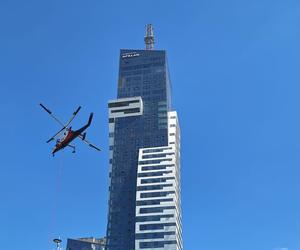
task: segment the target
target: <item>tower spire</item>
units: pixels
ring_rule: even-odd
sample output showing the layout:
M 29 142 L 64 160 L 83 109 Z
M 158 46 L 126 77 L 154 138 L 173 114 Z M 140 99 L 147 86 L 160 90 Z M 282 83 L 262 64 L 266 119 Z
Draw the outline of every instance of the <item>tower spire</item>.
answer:
M 146 37 L 145 35 L 144 39 L 146 46 L 146 50 L 153 50 L 154 46 L 154 37 L 153 28 L 152 24 L 147 24 L 146 27 Z

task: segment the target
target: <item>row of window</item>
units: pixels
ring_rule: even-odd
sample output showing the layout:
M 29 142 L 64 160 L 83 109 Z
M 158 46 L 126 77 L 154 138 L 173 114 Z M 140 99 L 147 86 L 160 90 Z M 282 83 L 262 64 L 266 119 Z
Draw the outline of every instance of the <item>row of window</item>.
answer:
M 175 191 L 164 191 L 160 192 L 156 192 L 142 193 L 140 195 L 141 198 L 146 198 L 161 197 L 165 197 L 169 195 L 170 194 L 175 194 Z
M 165 157 L 170 155 L 174 155 L 174 153 L 163 153 L 161 154 L 154 154 L 144 155 L 143 154 L 142 159 L 157 158 L 160 158 Z
M 163 218 L 174 218 L 174 214 L 161 214 L 163 215 L 159 215 L 145 216 L 136 216 L 136 222 L 140 222 L 155 221 L 159 221 Z
M 124 109 L 116 110 L 112 110 L 111 113 L 117 113 L 124 112 L 124 114 L 132 113 L 136 113 L 140 112 L 140 108 L 133 108 L 129 109 Z
M 150 68 L 151 67 L 164 66 L 165 64 L 162 60 L 161 62 L 153 63 L 145 64 L 141 64 L 130 66 L 121 67 L 121 71 L 133 70 L 140 69 Z
M 138 177 L 146 177 L 159 176 L 163 176 L 164 174 L 168 174 L 173 172 L 171 171 L 162 171 L 158 172 L 152 172 L 140 173 L 139 172 Z
M 137 187 L 137 191 L 141 191 L 152 190 L 161 190 L 165 187 L 170 187 L 174 185 L 172 184 L 162 184 L 160 185 L 153 185 L 143 186 L 139 186 Z
M 162 170 L 167 168 L 168 167 L 172 167 L 176 165 L 172 164 L 169 164 L 167 165 L 162 165 L 148 166 L 144 166 L 140 169 L 143 171 L 154 170 Z
M 140 214 L 153 213 L 163 213 L 165 209 L 175 209 L 175 206 L 165 206 L 163 207 L 152 207 L 140 208 Z
M 108 108 L 121 107 L 129 106 L 129 104 L 134 103 L 138 103 L 141 101 L 139 100 L 131 100 L 129 101 L 123 101 L 108 103 Z
M 151 160 L 139 161 L 140 166 L 141 165 L 152 164 L 157 164 L 163 161 L 172 161 L 172 159 L 161 159 L 157 160 Z
M 142 80 L 142 77 L 140 76 L 136 76 L 138 77 L 132 77 L 126 78 L 126 82 L 133 82 L 131 81 L 135 82 L 138 82 Z
M 121 73 L 121 77 L 128 76 L 139 75 L 152 73 L 151 72 L 150 70 L 136 70 L 134 71 L 126 71 Z M 120 92 L 119 90 L 118 93 Z
M 163 227 L 176 226 L 176 223 L 174 222 L 170 223 L 166 223 L 154 224 L 144 224 L 139 226 L 141 227 L 139 227 L 141 231 L 150 230 L 162 230 L 165 228 Z
M 166 126 L 164 127 L 168 128 L 168 122 L 166 118 L 158 118 L 157 122 L 159 123 L 156 125 L 161 126 Z
M 173 200 L 173 198 L 167 198 L 163 199 L 159 199 L 151 200 L 146 200 L 138 201 L 136 202 L 136 206 L 154 205 L 160 205 L 162 201 L 163 202 L 172 202 Z
M 164 238 L 164 236 L 169 235 L 175 235 L 175 232 L 173 231 L 169 232 L 165 232 L 149 233 L 137 233 L 135 236 L 136 240 L 143 239 L 155 239 Z
M 164 152 L 162 151 L 169 149 L 173 149 L 170 147 L 166 148 L 159 148 L 149 149 L 145 149 L 144 148 L 143 153 L 149 153 L 160 152 Z
M 177 241 L 176 240 L 173 240 L 169 241 L 157 241 L 145 242 L 141 242 L 139 243 L 139 247 L 142 249 L 146 249 L 150 248 L 148 249 L 159 248 L 164 248 L 165 245 L 177 244 Z
M 141 180 L 141 184 L 153 183 L 157 183 L 166 182 L 168 180 L 172 180 L 176 178 L 174 177 L 162 177 L 164 178 L 159 178 L 143 179 Z

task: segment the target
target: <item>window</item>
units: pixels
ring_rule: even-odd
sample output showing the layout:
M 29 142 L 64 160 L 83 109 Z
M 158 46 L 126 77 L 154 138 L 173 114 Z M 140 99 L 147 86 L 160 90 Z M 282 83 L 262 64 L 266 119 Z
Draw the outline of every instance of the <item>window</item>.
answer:
M 167 180 L 171 180 L 176 178 L 174 177 L 165 177 L 163 178 L 156 178 L 146 179 L 142 179 L 141 182 L 143 184 L 149 183 L 153 183 L 166 182 Z
M 176 226 L 176 223 L 163 223 L 159 224 L 148 224 L 140 225 L 140 229 L 141 231 L 148 230 L 157 230 L 164 229 L 164 227 L 175 226 Z
M 166 206 L 164 207 L 154 207 L 144 208 L 140 208 L 140 212 L 141 214 L 150 213 L 163 213 L 165 209 L 175 209 L 175 206 Z
M 144 166 L 140 169 L 143 171 L 152 170 L 163 170 L 167 168 L 168 167 L 172 167 L 175 165 L 173 164 L 168 164 L 170 165 L 165 165 L 149 166 Z
M 155 185 L 139 186 L 137 187 L 137 191 L 153 190 L 161 190 L 165 187 L 170 187 L 174 185 L 172 184 L 162 184 L 160 185 Z
M 161 159 L 159 160 L 151 160 L 139 161 L 140 166 L 141 165 L 150 164 L 157 164 L 162 162 L 163 161 L 172 161 L 172 159 Z
M 156 149 L 158 148 L 154 149 L 147 149 L 143 150 L 143 153 L 147 153 L 160 152 L 164 152 L 162 151 L 169 149 L 173 149 L 171 148 L 162 148 Z
M 175 240 L 171 240 L 173 241 L 156 241 L 144 242 L 140 242 L 139 245 L 141 249 L 154 248 L 164 248 L 164 245 L 171 244 L 177 244 L 177 241 Z
M 164 153 L 162 154 L 155 154 L 143 155 L 142 157 L 143 159 L 152 158 L 160 158 L 165 157 L 169 155 L 174 155 L 174 153 Z
M 112 110 L 111 113 L 117 113 L 124 112 L 124 114 L 133 113 L 135 113 L 140 112 L 140 108 L 133 108 L 129 109 L 124 109 L 116 110 Z
M 175 216 L 172 214 L 166 214 L 164 215 L 160 215 L 144 216 L 137 216 L 136 218 L 136 222 L 140 222 L 155 221 L 160 221 L 161 218 L 172 218 Z
M 160 238 L 164 238 L 165 235 L 175 235 L 175 232 L 159 232 L 155 233 L 137 233 L 135 238 L 138 239 L 151 239 Z
M 164 191 L 162 192 L 155 192 L 145 193 L 141 193 L 141 198 L 145 198 L 160 197 L 164 197 L 170 195 L 168 194 L 173 194 L 176 192 L 174 191 Z
M 164 174 L 168 174 L 173 172 L 171 171 L 159 171 L 161 172 L 156 172 L 140 173 L 139 172 L 138 177 L 143 177 L 158 176 L 163 176 Z
M 172 202 L 173 200 L 173 198 L 167 198 L 165 199 L 146 200 L 138 201 L 136 203 L 137 206 L 152 205 L 160 205 L 161 202 Z

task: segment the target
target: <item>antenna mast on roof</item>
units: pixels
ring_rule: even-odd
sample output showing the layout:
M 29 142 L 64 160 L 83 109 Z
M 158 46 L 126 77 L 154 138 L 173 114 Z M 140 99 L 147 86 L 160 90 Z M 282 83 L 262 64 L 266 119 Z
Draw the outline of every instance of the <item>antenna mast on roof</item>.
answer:
M 147 24 L 146 27 L 146 37 L 145 35 L 144 39 L 146 46 L 146 50 L 153 50 L 154 46 L 154 37 L 153 28 L 152 24 Z

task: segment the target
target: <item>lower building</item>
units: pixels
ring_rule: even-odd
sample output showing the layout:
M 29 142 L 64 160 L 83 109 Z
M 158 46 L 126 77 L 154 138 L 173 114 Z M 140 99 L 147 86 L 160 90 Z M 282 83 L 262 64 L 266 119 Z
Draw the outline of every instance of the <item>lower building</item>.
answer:
M 106 240 L 105 238 L 101 238 L 99 239 L 91 237 L 87 238 L 71 239 L 68 239 L 67 244 L 67 250 L 105 250 Z

